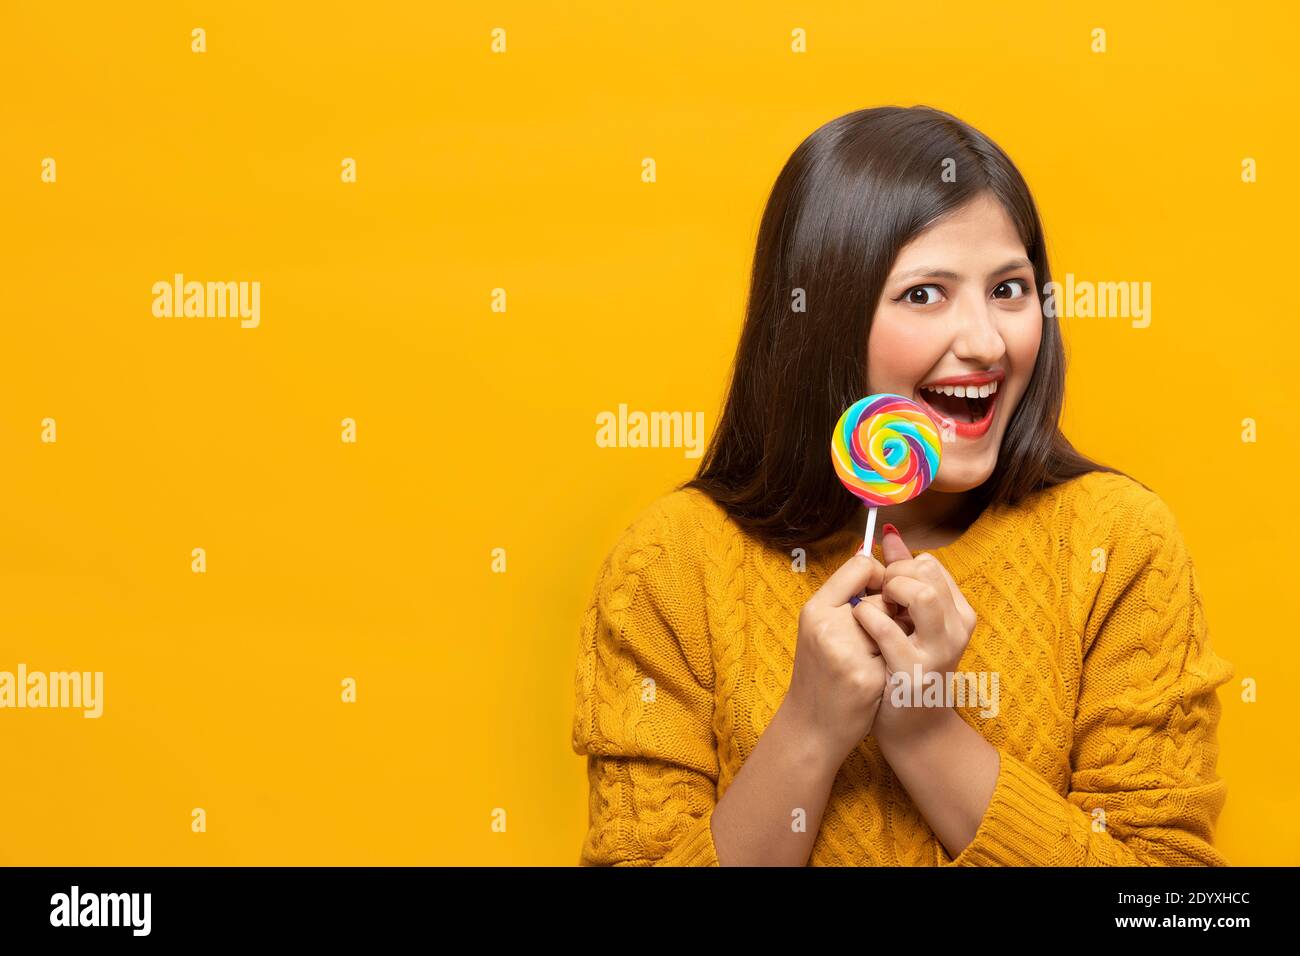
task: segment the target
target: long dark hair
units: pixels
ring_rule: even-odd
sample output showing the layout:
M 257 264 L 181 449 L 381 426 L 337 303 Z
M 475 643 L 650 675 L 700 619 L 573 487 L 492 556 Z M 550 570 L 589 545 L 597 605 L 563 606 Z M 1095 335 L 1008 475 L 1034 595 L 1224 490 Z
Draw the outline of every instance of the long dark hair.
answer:
M 843 529 L 863 508 L 838 482 L 829 455 L 829 436 L 843 409 L 872 391 L 865 375 L 868 331 L 887 276 L 902 246 L 934 221 L 988 189 L 998 198 L 1015 224 L 1033 266 L 1041 303 L 1050 276 L 1042 227 L 1028 185 L 1006 154 L 985 135 L 944 111 L 918 106 L 871 108 L 848 113 L 821 126 L 799 145 L 778 175 L 759 227 L 745 318 L 723 412 L 694 478 L 678 486 L 706 491 L 747 531 L 775 546 L 805 545 Z M 971 495 L 978 512 L 991 503 L 1016 503 L 1027 494 L 1091 471 L 1118 472 L 1080 455 L 1060 431 L 1066 364 L 1060 328 L 1053 309 L 1044 313 L 1040 346 L 1032 376 L 1003 437 L 995 470 Z M 802 289 L 806 312 L 792 309 L 796 289 Z

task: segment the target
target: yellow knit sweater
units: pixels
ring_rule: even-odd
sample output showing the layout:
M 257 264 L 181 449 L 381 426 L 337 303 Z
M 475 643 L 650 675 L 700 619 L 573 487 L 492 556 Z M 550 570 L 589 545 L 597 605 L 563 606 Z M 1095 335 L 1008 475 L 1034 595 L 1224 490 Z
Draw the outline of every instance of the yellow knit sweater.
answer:
M 1219 686 L 1232 677 L 1232 666 L 1213 652 L 1207 634 L 1196 574 L 1173 515 L 1161 499 L 1123 475 L 1092 473 L 1034 494 L 1016 507 L 990 506 L 954 543 L 930 551 L 948 568 L 979 618 L 958 670 L 999 672 L 999 713 L 990 720 L 975 701 L 957 713 L 999 750 L 1000 768 L 990 804 L 971 844 L 951 860 L 868 735 L 838 771 L 809 865 L 1228 865 L 1211 841 L 1227 787 L 1216 775 Z M 860 532 L 850 528 L 809 548 L 802 571 L 797 556 L 766 546 L 740 529 L 710 497 L 692 488 L 664 495 L 634 519 L 603 563 L 581 630 L 572 747 L 587 758 L 590 825 L 579 857 L 582 865 L 719 865 L 710 828 L 712 811 L 767 727 L 789 686 L 800 606 L 860 546 Z

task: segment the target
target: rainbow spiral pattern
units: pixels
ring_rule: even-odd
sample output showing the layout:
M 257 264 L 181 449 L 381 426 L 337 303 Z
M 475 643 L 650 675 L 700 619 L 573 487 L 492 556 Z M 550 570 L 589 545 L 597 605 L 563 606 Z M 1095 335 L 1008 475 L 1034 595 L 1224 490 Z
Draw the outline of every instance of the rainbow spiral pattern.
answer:
M 922 406 L 906 397 L 891 393 L 879 393 L 862 398 L 845 410 L 835 427 L 831 442 L 831 456 L 837 475 L 846 488 L 870 507 L 900 504 L 920 495 L 930 484 L 940 465 L 941 441 L 939 426 Z

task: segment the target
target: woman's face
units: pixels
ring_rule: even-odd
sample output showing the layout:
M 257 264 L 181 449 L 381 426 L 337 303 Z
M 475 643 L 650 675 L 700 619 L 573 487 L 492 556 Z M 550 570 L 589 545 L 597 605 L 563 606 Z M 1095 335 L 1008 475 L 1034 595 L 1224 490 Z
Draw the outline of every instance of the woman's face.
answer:
M 902 249 L 887 279 L 869 333 L 867 375 L 873 393 L 894 392 L 924 404 L 944 428 L 941 465 L 931 487 L 944 492 L 962 492 L 978 486 L 992 474 L 1006 425 L 1027 387 L 1041 341 L 1042 317 L 1034 272 L 1012 221 L 993 194 L 985 192 L 923 231 Z M 950 381 L 951 396 L 923 387 Z M 967 397 L 958 397 L 955 383 L 960 383 Z

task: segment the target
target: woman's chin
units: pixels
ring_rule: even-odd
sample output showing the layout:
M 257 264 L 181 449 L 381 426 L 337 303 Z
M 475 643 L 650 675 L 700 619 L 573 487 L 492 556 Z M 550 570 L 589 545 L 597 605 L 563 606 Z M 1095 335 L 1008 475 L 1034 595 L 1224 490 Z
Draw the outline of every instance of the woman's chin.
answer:
M 930 486 L 933 490 L 946 493 L 960 493 L 969 491 L 982 485 L 993 473 L 995 462 L 962 462 L 945 459 L 940 464 L 939 472 Z

